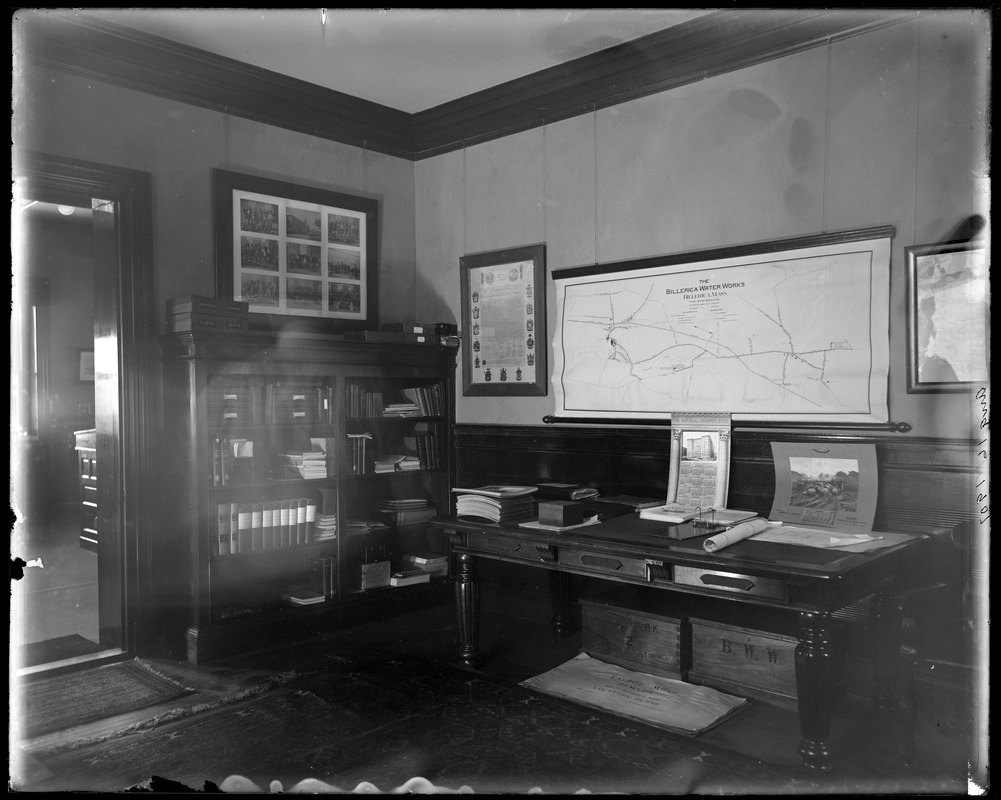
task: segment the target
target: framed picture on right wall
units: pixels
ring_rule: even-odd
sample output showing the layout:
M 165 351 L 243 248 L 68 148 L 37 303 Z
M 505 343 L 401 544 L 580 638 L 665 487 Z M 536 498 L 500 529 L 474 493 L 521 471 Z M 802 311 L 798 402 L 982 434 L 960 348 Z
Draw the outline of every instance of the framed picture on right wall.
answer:
M 906 248 L 908 336 L 908 393 L 916 393 L 972 391 L 988 381 L 989 367 L 987 278 L 988 270 L 986 248 L 980 242 L 920 245 Z

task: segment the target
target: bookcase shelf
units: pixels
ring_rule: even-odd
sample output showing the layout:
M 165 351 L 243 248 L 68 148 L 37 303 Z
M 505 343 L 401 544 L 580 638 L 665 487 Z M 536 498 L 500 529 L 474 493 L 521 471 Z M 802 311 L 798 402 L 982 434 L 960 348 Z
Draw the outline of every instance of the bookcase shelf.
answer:
M 278 633 L 301 634 L 345 619 L 385 613 L 387 606 L 413 607 L 414 598 L 438 596 L 448 576 L 434 575 L 429 583 L 398 587 L 379 585 L 382 574 L 403 568 L 405 555 L 416 552 L 448 553 L 447 542 L 426 523 L 437 510 L 447 514 L 454 478 L 452 447 L 455 349 L 426 344 L 408 345 L 349 342 L 332 335 L 253 332 L 237 334 L 186 332 L 163 336 L 165 453 L 165 507 L 173 511 L 151 554 L 160 563 L 178 566 L 164 572 L 162 592 L 171 611 L 167 636 L 191 663 L 200 663 L 272 643 Z

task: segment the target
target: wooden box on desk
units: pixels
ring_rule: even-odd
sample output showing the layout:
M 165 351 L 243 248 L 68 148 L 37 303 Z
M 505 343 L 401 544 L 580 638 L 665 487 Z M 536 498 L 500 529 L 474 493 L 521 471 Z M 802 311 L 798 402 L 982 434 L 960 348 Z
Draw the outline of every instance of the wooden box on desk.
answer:
M 683 620 L 581 599 L 582 615 L 582 650 L 591 657 L 636 671 L 684 681 L 689 659 L 687 630 Z
M 795 667 L 796 638 L 739 626 L 691 618 L 692 660 L 688 681 L 693 683 L 712 686 L 726 692 L 755 699 L 768 704 L 795 711 L 797 707 L 797 693 Z

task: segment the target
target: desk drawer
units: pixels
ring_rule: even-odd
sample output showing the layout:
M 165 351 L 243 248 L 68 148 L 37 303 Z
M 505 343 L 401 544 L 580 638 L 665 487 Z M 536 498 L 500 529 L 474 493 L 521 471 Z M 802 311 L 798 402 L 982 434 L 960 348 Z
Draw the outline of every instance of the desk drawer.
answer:
M 510 556 L 534 562 L 551 562 L 555 559 L 548 544 L 526 540 L 505 538 L 488 533 L 469 532 L 467 536 L 467 546 L 470 550 Z
M 733 593 L 782 601 L 786 600 L 785 583 L 778 579 L 712 570 L 697 567 L 681 566 L 674 566 L 674 580 L 676 584 L 693 586 Z
M 619 556 L 611 555 L 597 554 L 590 551 L 560 547 L 558 560 L 560 564 L 573 567 L 583 568 L 598 574 L 635 576 L 644 580 L 648 579 L 647 562 L 643 559 L 624 558 Z

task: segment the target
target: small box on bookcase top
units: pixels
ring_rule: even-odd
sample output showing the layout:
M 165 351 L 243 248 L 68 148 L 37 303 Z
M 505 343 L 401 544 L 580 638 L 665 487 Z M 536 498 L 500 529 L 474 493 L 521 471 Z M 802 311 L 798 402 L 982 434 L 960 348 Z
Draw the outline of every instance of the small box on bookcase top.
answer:
M 539 523 L 559 527 L 567 527 L 580 524 L 584 521 L 584 513 L 583 504 L 576 501 L 553 500 L 552 501 L 538 501 Z

